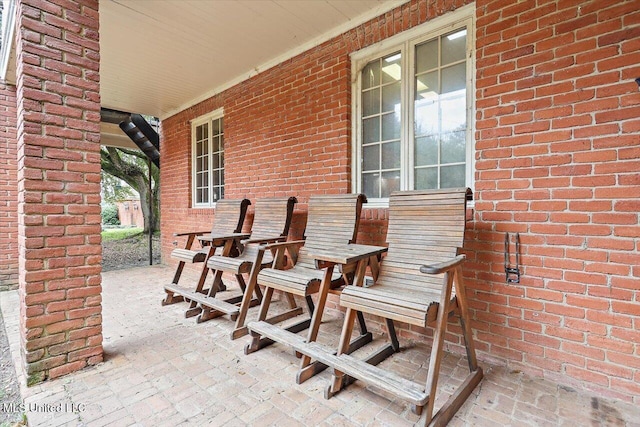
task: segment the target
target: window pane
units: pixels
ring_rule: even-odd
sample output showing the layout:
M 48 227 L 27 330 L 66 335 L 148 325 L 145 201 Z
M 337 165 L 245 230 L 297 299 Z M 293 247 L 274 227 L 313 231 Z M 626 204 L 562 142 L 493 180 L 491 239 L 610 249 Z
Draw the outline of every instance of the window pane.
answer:
M 398 82 L 382 87 L 382 112 L 386 112 L 395 111 L 400 112 L 401 93 L 401 89 L 400 82 Z
M 459 132 L 448 133 L 442 135 L 441 146 L 441 164 L 464 162 L 466 155 L 466 147 L 465 134 L 464 130 Z
M 376 198 L 380 197 L 380 188 L 379 184 L 380 180 L 379 177 L 379 173 L 371 173 L 367 174 L 363 174 L 362 178 L 363 180 L 363 190 L 364 194 L 368 197 Z
M 425 99 L 429 100 L 433 100 L 440 93 L 439 88 L 438 72 L 431 72 L 417 76 L 416 81 L 416 102 Z
M 447 132 L 460 131 L 466 129 L 466 96 L 464 95 L 441 100 L 441 132 Z
M 219 172 L 217 171 L 213 171 L 212 174 L 212 184 L 213 186 L 217 186 L 221 184 L 219 180 Z
M 421 166 L 434 165 L 438 163 L 438 142 L 436 137 L 432 136 L 430 137 L 426 137 L 416 138 L 415 163 L 416 166 Z
M 437 176 L 437 168 L 433 167 L 434 168 L 423 168 L 415 170 L 415 189 L 438 189 Z
M 382 144 L 382 169 L 393 169 L 400 168 L 400 141 L 387 143 Z
M 213 201 L 215 201 L 219 200 L 221 197 L 220 192 L 220 187 L 215 187 L 214 189 L 213 187 L 212 193 Z
M 436 68 L 438 65 L 438 39 L 434 39 L 418 46 L 416 46 L 416 73 L 422 73 L 422 72 Z
M 376 145 L 372 145 L 363 147 L 363 171 L 379 170 L 380 166 L 380 147 L 377 143 Z
M 224 150 L 224 135 L 221 135 L 220 138 L 220 150 Z
M 380 64 L 379 60 L 375 60 L 366 65 L 362 72 L 362 88 L 365 89 L 376 86 L 380 85 Z
M 461 30 L 457 30 L 447 35 L 442 38 L 442 66 L 455 62 L 460 61 L 465 59 L 466 45 L 466 28 Z
M 220 156 L 218 155 L 213 155 L 212 158 L 212 169 L 217 169 L 221 167 L 220 162 Z
M 421 102 L 416 102 L 416 107 L 414 120 L 415 120 L 414 126 L 416 136 L 437 134 L 439 131 L 439 117 L 438 104 L 430 101 L 425 101 Z
M 401 66 L 401 54 L 398 52 L 383 58 L 382 65 L 382 82 L 383 84 L 395 82 L 400 81 L 402 73 Z
M 212 139 L 212 152 L 218 152 L 220 149 L 220 136 L 217 136 Z
M 381 192 L 381 197 L 389 197 L 391 192 L 396 191 L 400 189 L 400 171 L 394 171 L 392 172 L 386 172 L 382 173 Z
M 441 188 L 445 188 L 462 187 L 465 185 L 465 165 L 457 165 L 455 166 L 446 166 L 441 168 Z
M 371 115 L 380 113 L 380 90 L 377 88 L 362 93 L 362 113 L 363 117 L 371 116 Z
M 384 141 L 396 139 L 400 139 L 401 129 L 401 123 L 399 114 L 391 113 L 382 116 L 382 140 Z
M 460 64 L 456 65 L 445 68 L 442 69 L 442 92 L 443 94 L 456 91 L 465 89 L 466 85 L 466 66 L 465 62 Z
M 211 132 L 212 136 L 218 135 L 220 132 L 220 120 L 213 120 L 212 123 L 212 130 Z
M 380 141 L 380 128 L 379 130 L 380 122 L 379 124 L 380 118 L 377 116 L 372 118 L 363 120 L 363 143 L 367 143 L 376 142 Z

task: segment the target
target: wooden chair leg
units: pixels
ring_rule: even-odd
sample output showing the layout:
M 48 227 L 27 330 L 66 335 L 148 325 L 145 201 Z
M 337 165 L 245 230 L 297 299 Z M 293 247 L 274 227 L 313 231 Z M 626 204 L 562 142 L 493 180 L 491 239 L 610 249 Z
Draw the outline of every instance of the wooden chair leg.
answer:
M 245 293 L 247 286 L 243 276 L 240 274 L 235 274 L 236 280 L 243 294 Z
M 261 304 L 259 313 L 258 317 L 258 321 L 262 321 L 266 319 L 271 301 L 273 295 L 274 289 L 270 287 L 267 287 Z M 244 352 L 246 356 L 247 355 L 254 352 L 259 350 L 261 348 L 261 337 L 258 333 L 251 332 L 251 342 L 245 346 Z
M 355 323 L 357 311 L 350 308 L 347 308 L 344 321 L 337 353 L 338 356 L 347 352 Z M 328 399 L 339 392 L 343 387 L 343 382 L 345 375 L 344 373 L 334 369 L 331 382 L 325 390 L 325 398 Z
M 315 308 L 312 313 L 310 326 L 307 337 L 307 342 L 312 342 L 316 340 L 319 330 L 331 283 L 331 279 L 333 274 L 334 265 L 329 265 L 326 270 L 318 294 L 318 300 Z M 306 355 L 302 355 L 300 366 L 300 370 L 297 375 L 296 382 L 300 384 L 310 378 L 317 373 L 314 369 L 305 370 L 311 363 L 311 358 Z
M 233 340 L 248 333 L 248 331 L 245 326 L 247 314 L 251 304 L 254 291 L 259 301 L 262 301 L 263 297 L 258 284 L 257 283 L 257 276 L 261 269 L 263 253 L 261 250 L 255 260 L 249 275 L 249 283 L 244 291 L 234 329 L 231 334 L 231 339 Z
M 162 300 L 161 305 L 164 306 L 184 301 L 183 297 L 179 295 L 177 296 L 171 291 L 165 290 L 167 294 L 165 298 Z M 180 261 L 176 269 L 172 282 L 173 285 L 178 284 L 180 278 L 183 270 L 186 263 L 184 261 Z
M 466 295 L 466 288 L 463 279 L 461 267 L 457 267 L 454 273 L 455 275 L 456 297 L 458 302 L 460 313 L 460 321 L 469 365 L 470 371 L 475 371 L 478 367 L 473 337 L 470 323 L 468 315 L 468 305 Z
M 284 294 L 286 298 L 290 309 L 293 309 L 297 307 L 297 304 L 294 297 L 291 293 L 285 292 L 284 293 Z
M 431 422 L 436 394 L 440 367 L 443 355 L 444 339 L 448 318 L 448 307 L 451 297 L 453 281 L 453 274 L 448 271 L 445 275 L 445 288 L 441 295 L 438 310 L 437 318 L 428 370 L 426 386 L 426 391 L 430 396 L 425 408 L 427 424 Z
M 474 344 L 468 316 L 468 308 L 464 284 L 462 280 L 462 272 L 460 266 L 454 272 L 456 291 L 456 297 L 460 311 L 460 320 L 467 353 L 470 372 L 463 382 L 431 419 L 426 421 L 430 427 L 441 427 L 446 426 L 449 421 L 466 401 L 473 391 L 483 378 L 483 371 L 477 364 Z

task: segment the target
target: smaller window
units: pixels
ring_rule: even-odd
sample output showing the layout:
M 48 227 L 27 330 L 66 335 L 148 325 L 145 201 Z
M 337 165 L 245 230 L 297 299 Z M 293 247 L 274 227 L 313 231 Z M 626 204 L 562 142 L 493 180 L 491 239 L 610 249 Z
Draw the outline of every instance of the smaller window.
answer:
M 222 110 L 218 110 L 209 115 L 196 119 L 192 123 L 192 179 L 193 207 L 213 207 L 218 200 L 224 198 L 224 131 Z

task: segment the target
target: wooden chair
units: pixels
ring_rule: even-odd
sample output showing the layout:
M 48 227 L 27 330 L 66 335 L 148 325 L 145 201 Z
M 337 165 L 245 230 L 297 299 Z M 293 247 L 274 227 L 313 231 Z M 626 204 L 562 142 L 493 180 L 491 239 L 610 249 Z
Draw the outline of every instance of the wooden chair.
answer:
M 264 245 L 271 243 L 284 242 L 287 237 L 293 214 L 294 207 L 298 200 L 294 197 L 284 198 L 261 199 L 256 202 L 254 219 L 250 238 L 241 242 L 241 253 L 236 257 L 230 257 L 223 249 L 223 254 L 211 256 L 207 262 L 207 267 L 215 272 L 213 284 L 207 294 L 193 294 L 188 297 L 193 301 L 199 303 L 202 312 L 198 318 L 198 323 L 226 314 L 237 322 L 232 333 L 232 339 L 248 334 L 244 325 L 249 308 L 260 303 L 262 296 L 260 287 L 256 286 L 258 273 L 264 268 L 271 266 L 274 259 L 273 252 L 263 249 Z M 224 300 L 216 297 L 224 272 L 234 274 L 243 295 Z M 244 279 L 243 274 L 248 274 L 248 284 Z
M 463 244 L 466 213 L 466 201 L 471 192 L 467 189 L 397 192 L 391 195 L 389 204 L 388 253 L 380 264 L 375 283 L 369 287 L 347 286 L 340 296 L 340 305 L 347 308 L 337 355 L 320 344 L 304 342 L 301 338 L 292 346 L 298 351 L 334 369 L 331 383 L 324 393 L 326 398 L 333 396 L 349 383 L 358 380 L 365 382 L 411 403 L 415 413 L 425 412 L 426 425 L 445 426 L 483 377 L 483 371 L 477 364 L 461 267 L 465 257 L 456 253 Z M 347 354 L 356 315 L 363 312 L 385 318 L 390 342 L 376 353 L 388 356 L 400 350 L 394 327 L 394 320 L 422 327 L 433 326 L 435 330 L 429 363 L 426 385 L 418 384 L 390 371 L 374 365 L 381 361 L 380 357 L 368 362 Z M 465 343 L 470 374 L 434 417 L 433 410 L 448 318 L 452 313 L 459 316 Z
M 241 233 L 247 209 L 251 202 L 247 199 L 221 199 L 216 204 L 214 222 L 210 233 L 203 231 L 178 233 L 174 235 L 178 237 L 188 236 L 184 249 L 176 249 L 172 251 L 171 257 L 180 260 L 171 284 L 165 286 L 166 297 L 162 302 L 162 306 L 184 301 L 184 294 L 191 292 L 181 287 L 178 283 L 186 263 L 203 263 L 202 270 L 194 292 L 201 293 L 206 293 L 204 286 L 209 269 L 206 264 L 207 260 L 213 255 L 215 251 L 226 243 L 229 236 Z M 192 248 L 196 238 L 200 241 L 201 247 L 197 249 Z
M 365 196 L 360 194 L 312 196 L 309 201 L 308 216 L 304 240 L 272 244 L 265 247 L 276 250 L 276 259 L 273 268 L 265 268 L 258 274 L 257 282 L 265 287 L 265 294 L 261 305 L 257 322 L 249 322 L 248 327 L 252 336 L 251 343 L 245 347 L 245 355 L 254 352 L 274 342 L 267 329 L 282 329 L 273 325 L 302 313 L 302 309 L 296 306 L 292 295 L 305 297 L 309 313 L 309 317 L 284 329 L 293 334 L 309 328 L 307 340 L 315 341 L 326 301 L 327 295 L 320 295 L 316 306 L 310 296 L 319 291 L 323 282 L 326 288 L 334 288 L 344 285 L 349 279 L 350 271 L 329 272 L 316 268 L 315 258 L 309 254 L 315 250 L 321 250 L 340 245 L 346 245 L 355 241 L 363 202 L 367 202 Z M 289 301 L 290 310 L 267 319 L 268 309 L 275 289 L 285 293 Z M 291 269 L 283 270 L 284 249 L 288 249 L 294 265 Z M 363 340 L 371 341 L 371 335 L 362 324 Z M 298 253 L 295 249 L 303 244 Z M 306 380 L 299 376 L 298 382 Z

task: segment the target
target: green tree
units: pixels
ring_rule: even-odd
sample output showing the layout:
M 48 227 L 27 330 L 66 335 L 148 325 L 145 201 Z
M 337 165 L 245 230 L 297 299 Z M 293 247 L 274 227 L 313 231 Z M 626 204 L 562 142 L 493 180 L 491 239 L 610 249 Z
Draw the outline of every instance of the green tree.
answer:
M 144 232 L 148 233 L 150 229 L 154 231 L 159 230 L 159 169 L 153 164 L 151 164 L 151 193 L 149 192 L 148 165 L 147 157 L 140 151 L 121 148 L 101 146 L 101 164 L 103 176 L 108 175 L 119 179 L 125 182 L 139 194 L 141 208 L 144 219 Z M 105 198 L 110 197 L 118 197 L 122 196 L 122 188 L 118 189 L 116 185 L 102 186 L 105 190 Z M 151 222 L 151 212 L 149 208 L 149 198 L 152 197 L 153 207 L 152 225 Z

